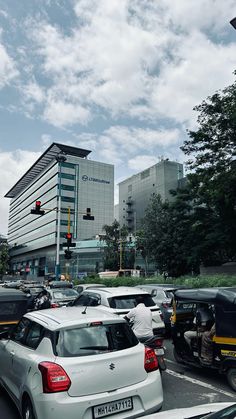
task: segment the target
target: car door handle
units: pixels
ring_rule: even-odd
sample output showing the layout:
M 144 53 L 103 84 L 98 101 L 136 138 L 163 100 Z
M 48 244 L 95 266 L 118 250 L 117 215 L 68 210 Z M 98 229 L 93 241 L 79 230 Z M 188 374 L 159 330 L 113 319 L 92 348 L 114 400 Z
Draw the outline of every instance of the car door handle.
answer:
M 11 352 L 10 350 L 10 355 L 13 356 L 15 355 L 15 353 L 13 349 Z

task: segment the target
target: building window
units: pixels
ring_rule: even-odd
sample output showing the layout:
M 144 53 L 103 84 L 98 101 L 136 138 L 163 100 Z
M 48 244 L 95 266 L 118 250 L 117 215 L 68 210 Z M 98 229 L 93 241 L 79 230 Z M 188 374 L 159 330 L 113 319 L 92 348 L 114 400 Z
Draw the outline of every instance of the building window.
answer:
M 75 189 L 75 187 L 70 185 L 66 185 L 62 184 L 61 187 L 62 190 L 74 191 Z
M 61 199 L 62 201 L 67 202 L 73 202 L 74 203 L 75 202 L 75 198 L 71 197 L 62 196 Z
M 62 162 L 61 165 L 61 167 L 69 168 L 73 168 L 74 169 L 75 168 L 75 164 L 64 162 Z
M 75 175 L 71 174 L 63 173 L 61 173 L 61 178 L 73 180 L 75 179 Z

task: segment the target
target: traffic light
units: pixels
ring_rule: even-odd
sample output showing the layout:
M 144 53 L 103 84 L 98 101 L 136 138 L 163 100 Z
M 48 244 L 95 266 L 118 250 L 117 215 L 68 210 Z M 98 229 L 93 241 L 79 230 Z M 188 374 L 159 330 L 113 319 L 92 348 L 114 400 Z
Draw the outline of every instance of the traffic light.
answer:
M 37 200 L 35 203 L 35 208 L 33 209 L 31 209 L 31 214 L 40 215 L 44 215 L 45 213 L 45 211 L 43 210 L 41 210 L 41 201 Z
M 87 208 L 86 211 L 86 215 L 83 215 L 83 219 L 86 220 L 94 220 L 94 216 L 91 216 L 91 208 Z
M 65 259 L 71 259 L 72 257 L 73 252 L 68 249 L 64 251 Z
M 67 233 L 66 236 L 67 242 L 67 246 L 70 247 L 72 243 L 71 242 L 72 238 L 72 234 L 71 233 Z
M 67 233 L 65 236 L 67 240 L 67 241 L 62 244 L 63 246 L 67 246 L 69 250 L 69 247 L 75 247 L 76 245 L 76 243 L 72 243 L 72 235 L 71 233 Z

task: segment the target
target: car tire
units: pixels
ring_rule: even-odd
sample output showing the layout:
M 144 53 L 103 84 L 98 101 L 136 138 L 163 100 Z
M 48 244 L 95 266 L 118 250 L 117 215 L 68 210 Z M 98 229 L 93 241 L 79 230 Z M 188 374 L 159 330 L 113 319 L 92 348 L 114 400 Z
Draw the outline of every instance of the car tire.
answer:
M 29 398 L 30 397 L 26 397 L 23 402 L 22 411 L 22 419 L 35 419 L 35 417 L 33 407 L 31 402 Z
M 236 391 L 236 368 L 229 368 L 227 372 L 227 379 L 229 384 L 234 391 Z

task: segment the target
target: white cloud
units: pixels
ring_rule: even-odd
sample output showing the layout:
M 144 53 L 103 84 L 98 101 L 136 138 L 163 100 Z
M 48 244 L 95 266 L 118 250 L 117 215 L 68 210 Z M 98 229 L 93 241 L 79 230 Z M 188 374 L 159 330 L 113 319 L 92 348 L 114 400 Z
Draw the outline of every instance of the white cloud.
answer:
M 235 44 L 219 42 L 220 36 L 227 32 L 230 18 L 236 14 L 236 5 L 234 0 L 179 0 L 175 3 L 171 0 L 112 0 L 76 0 L 74 4 L 74 10 L 77 17 L 77 24 L 66 34 L 57 26 L 44 21 L 36 22 L 32 20 L 29 27 L 29 36 L 35 44 L 37 52 L 41 60 L 41 67 L 49 82 L 43 117 L 46 121 L 58 127 L 86 124 L 93 118 L 106 112 L 114 120 L 120 117 L 136 118 L 143 122 L 154 121 L 160 117 L 168 117 L 182 124 L 192 124 L 194 119 L 192 108 L 214 91 L 232 82 L 232 73 L 236 66 Z M 32 85 L 29 94 L 37 100 L 43 100 L 42 94 Z
M 129 159 L 128 163 L 129 167 L 137 172 L 144 170 L 149 167 L 154 165 L 158 162 L 158 158 L 153 156 L 147 155 L 141 155 L 137 156 L 135 158 Z
M 4 196 L 14 185 L 29 168 L 39 157 L 41 153 L 37 152 L 32 152 L 25 150 L 20 149 L 13 152 L 7 152 L 1 151 L 0 156 L 0 194 L 1 198 L 0 203 L 0 234 L 7 234 L 8 216 L 10 198 L 4 198 Z
M 41 103 L 44 101 L 45 97 L 44 89 L 37 83 L 34 81 L 35 82 L 31 82 L 24 86 L 24 92 L 25 100 L 33 101 L 37 103 Z
M 16 67 L 16 65 L 13 59 L 8 54 L 6 49 L 3 44 L 0 43 L 0 88 L 1 88 L 8 84 L 15 78 L 18 76 L 18 71 Z
M 164 63 L 161 70 L 158 78 L 153 86 L 153 91 L 150 100 L 154 109 L 162 116 L 167 116 L 178 122 L 190 124 L 197 118 L 192 109 L 195 105 L 200 104 L 203 99 L 212 94 L 218 89 L 223 88 L 228 84 L 232 83 L 234 79 L 232 72 L 236 65 L 235 44 L 223 45 L 217 45 L 210 41 L 205 35 L 195 30 L 187 37 L 180 36 L 176 43 L 176 59 L 169 63 Z
M 75 105 L 71 103 L 67 103 L 62 100 L 58 100 L 50 99 L 47 104 L 47 106 L 44 113 L 44 117 L 46 121 L 57 127 L 62 127 L 66 125 L 72 125 L 78 123 L 84 124 L 88 122 L 90 118 L 90 112 L 85 108 L 79 105 Z

